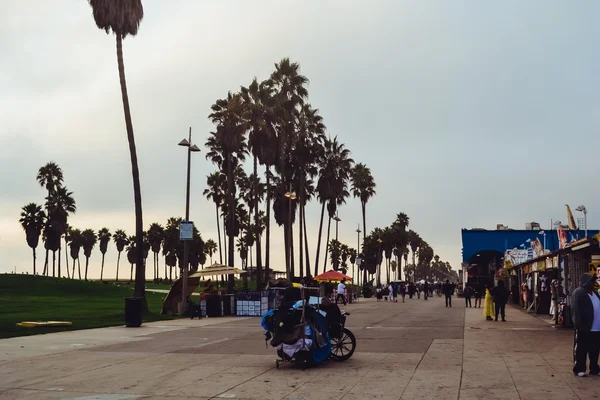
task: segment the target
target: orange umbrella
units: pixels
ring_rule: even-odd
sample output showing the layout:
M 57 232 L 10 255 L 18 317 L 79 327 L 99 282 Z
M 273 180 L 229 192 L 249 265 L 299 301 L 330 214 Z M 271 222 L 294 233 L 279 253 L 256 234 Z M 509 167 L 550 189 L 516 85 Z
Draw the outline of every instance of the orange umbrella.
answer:
M 352 278 L 338 271 L 332 270 L 331 270 L 319 275 L 318 275 L 313 279 L 316 281 L 340 281 L 343 279 L 348 281 L 352 281 Z

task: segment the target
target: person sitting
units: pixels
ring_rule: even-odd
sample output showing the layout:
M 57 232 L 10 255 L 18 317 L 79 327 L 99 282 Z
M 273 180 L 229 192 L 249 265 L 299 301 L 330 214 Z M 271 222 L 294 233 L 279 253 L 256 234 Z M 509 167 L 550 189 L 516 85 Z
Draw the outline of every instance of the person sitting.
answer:
M 341 336 L 341 311 L 336 303 L 332 303 L 330 299 L 326 297 L 322 297 L 321 302 L 320 309 L 326 313 L 326 317 L 329 326 L 328 331 L 332 337 L 337 337 Z

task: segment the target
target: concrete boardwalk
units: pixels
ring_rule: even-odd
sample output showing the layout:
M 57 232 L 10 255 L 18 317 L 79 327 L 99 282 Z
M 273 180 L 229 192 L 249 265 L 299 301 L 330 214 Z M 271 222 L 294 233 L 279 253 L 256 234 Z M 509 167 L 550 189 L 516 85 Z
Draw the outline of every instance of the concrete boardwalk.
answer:
M 465 309 L 462 300 L 454 298 L 454 308 L 445 308 L 442 299 L 435 297 L 427 301 L 414 299 L 395 304 L 368 300 L 345 307 L 351 313 L 347 325 L 356 335 L 358 342 L 356 354 L 345 363 L 329 363 L 304 371 L 286 365 L 275 370 L 275 351 L 265 346 L 258 318 L 226 318 L 166 321 L 147 324 L 137 330 L 117 327 L 0 340 L 0 399 L 199 399 L 216 398 L 239 399 L 387 399 L 589 399 L 599 397 L 600 377 L 577 378 L 571 373 L 572 330 L 556 330 L 544 321 L 509 307 L 506 323 L 484 321 L 480 309 Z

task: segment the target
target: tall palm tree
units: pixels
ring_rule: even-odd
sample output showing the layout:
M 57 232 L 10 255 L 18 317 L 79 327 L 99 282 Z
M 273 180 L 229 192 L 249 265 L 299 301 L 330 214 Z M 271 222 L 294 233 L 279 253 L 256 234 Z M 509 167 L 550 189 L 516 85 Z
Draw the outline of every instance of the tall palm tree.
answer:
M 205 243 L 205 251 L 207 255 L 208 255 L 210 259 L 210 263 L 213 264 L 213 261 L 212 257 L 215 252 L 216 252 L 217 248 L 217 244 L 214 240 L 210 239 L 208 239 Z
M 105 255 L 107 251 L 108 243 L 109 243 L 111 238 L 111 234 L 107 227 L 103 227 L 98 231 L 98 235 L 99 247 L 102 255 L 101 270 L 101 282 L 103 279 L 103 275 L 104 263 Z
M 58 236 L 57 248 L 58 252 L 58 276 L 61 276 L 61 239 L 64 234 L 66 234 L 68 226 L 68 215 L 76 212 L 76 204 L 72 193 L 65 186 L 56 186 L 49 194 L 46 198 L 46 206 L 48 214 L 48 220 L 52 225 Z
M 116 270 L 116 281 L 118 282 L 119 278 L 118 277 L 119 267 L 121 255 L 122 252 L 129 243 L 129 238 L 126 233 L 122 230 L 115 230 L 113 237 L 113 241 L 115 244 L 118 252 L 118 256 Z
M 33 275 L 36 276 L 36 249 L 39 243 L 39 240 L 46 221 L 46 215 L 41 206 L 35 203 L 29 203 L 23 207 L 19 221 L 26 234 L 26 240 L 33 253 Z
M 246 110 L 249 127 L 248 145 L 253 157 L 253 176 L 258 178 L 258 162 L 268 167 L 274 165 L 276 159 L 273 152 L 270 151 L 276 137 L 276 133 L 274 128 L 275 118 L 275 100 L 273 94 L 273 83 L 269 80 L 260 82 L 255 78 L 247 88 L 242 87 L 240 91 Z M 262 264 L 261 239 L 259 235 L 256 239 L 256 266 L 257 288 L 262 288 Z M 261 198 L 260 193 L 254 192 L 250 194 L 255 198 L 252 202 L 254 208 L 249 212 L 254 214 L 255 219 L 254 223 L 258 225 L 259 212 L 258 208 Z
M 212 132 L 206 144 L 210 151 L 205 156 L 227 173 L 227 203 L 226 201 L 228 240 L 228 265 L 233 267 L 235 256 L 234 240 L 236 200 L 235 193 L 235 179 L 234 172 L 237 165 L 245 159 L 246 148 L 245 134 L 249 127 L 244 117 L 244 106 L 240 95 L 229 92 L 227 98 L 217 100 L 211 107 L 212 113 L 208 116 L 217 127 L 216 132 Z M 227 291 L 232 292 L 234 287 L 234 276 L 230 274 Z
M 350 156 L 350 150 L 346 148 L 344 144 L 339 142 L 336 135 L 333 139 L 329 138 L 325 140 L 323 155 L 318 161 L 319 171 L 319 179 L 317 185 L 317 191 L 322 204 L 322 209 L 317 248 L 317 253 L 315 269 L 315 276 L 317 274 L 323 219 L 325 204 L 327 204 L 329 217 L 328 230 L 328 237 L 331 219 L 336 215 L 337 207 L 345 203 L 347 197 L 349 196 L 348 187 L 354 161 Z M 324 270 L 327 262 L 327 255 L 325 258 Z
M 150 244 L 154 257 L 153 258 L 153 262 L 154 270 L 153 268 L 154 282 L 158 282 L 159 276 L 159 255 L 164 238 L 164 228 L 160 224 L 156 223 L 152 223 L 149 228 L 147 235 L 148 240 Z M 167 278 L 165 275 L 165 279 Z
M 376 193 L 375 189 L 376 185 L 370 170 L 364 163 L 359 163 L 355 165 L 351 175 L 352 185 L 352 190 L 354 197 L 360 198 L 362 214 L 363 222 L 363 242 L 367 231 L 366 224 L 366 204 Z
M 73 280 L 75 277 L 75 263 L 77 260 L 78 267 L 78 271 L 79 279 L 81 279 L 81 270 L 79 260 L 79 253 L 81 248 L 83 244 L 83 240 L 82 233 L 79 229 L 71 229 L 69 232 L 70 241 L 69 245 L 71 258 L 73 259 L 73 268 L 71 276 Z
M 116 37 L 116 48 L 121 91 L 123 104 L 132 170 L 136 223 L 136 241 L 138 251 L 135 258 L 136 268 L 136 275 L 134 296 L 138 298 L 144 298 L 145 282 L 145 270 L 142 250 L 143 244 L 143 225 L 142 204 L 140 182 L 137 154 L 126 83 L 122 46 L 123 39 L 128 35 L 136 36 L 143 16 L 143 8 L 141 0 L 131 0 L 127 1 L 117 0 L 88 0 L 93 10 L 93 16 L 97 27 L 108 33 L 112 31 Z
M 220 227 L 220 208 L 222 205 L 224 200 L 227 183 L 226 175 L 219 171 L 215 171 L 207 176 L 207 188 L 203 191 L 203 195 L 209 200 L 211 200 L 215 203 L 216 211 L 216 217 L 218 238 L 219 262 L 223 265 L 223 257 Z
M 408 233 L 409 245 L 412 252 L 412 263 L 416 268 L 416 256 L 418 249 L 422 246 L 423 242 L 423 241 L 419 235 L 415 231 L 411 230 L 410 229 Z
M 85 229 L 82 233 L 82 245 L 85 257 L 86 257 L 85 272 L 84 278 L 87 282 L 89 260 L 91 253 L 97 242 L 97 237 L 95 232 L 91 229 Z
M 63 174 L 62 170 L 55 162 L 49 162 L 41 167 L 38 171 L 36 178 L 41 187 L 43 187 L 48 191 L 48 198 L 52 192 L 58 187 L 62 185 L 63 181 Z M 44 266 L 44 275 L 47 273 L 49 249 L 48 248 L 48 241 L 44 238 L 46 253 L 45 261 Z M 47 213 L 46 212 L 48 218 L 48 211 Z
M 137 250 L 136 246 L 137 242 L 136 241 L 136 237 L 132 236 L 131 235 L 128 239 L 128 244 L 126 248 L 127 253 L 127 259 L 130 264 L 130 277 L 129 282 L 133 282 L 133 275 L 134 265 L 136 262 L 137 258 L 136 258 L 138 253 Z M 139 252 L 140 254 L 143 252 Z

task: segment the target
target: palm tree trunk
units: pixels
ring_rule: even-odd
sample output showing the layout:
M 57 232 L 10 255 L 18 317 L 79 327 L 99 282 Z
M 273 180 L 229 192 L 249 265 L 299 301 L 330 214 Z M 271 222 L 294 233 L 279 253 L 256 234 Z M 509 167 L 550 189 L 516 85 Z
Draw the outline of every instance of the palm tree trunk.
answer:
M 132 282 L 133 280 L 133 272 L 134 264 L 130 264 L 130 281 L 128 282 Z
M 315 271 L 314 276 L 318 275 L 319 258 L 321 243 L 322 231 L 324 214 L 325 208 L 325 203 L 323 200 L 319 228 L 318 240 L 317 247 L 315 265 Z
M 166 256 L 164 261 L 165 275 L 165 280 L 167 280 L 168 276 L 168 271 L 167 269 Z
M 132 175 L 133 181 L 136 224 L 136 276 L 134 293 L 134 297 L 140 298 L 144 298 L 145 294 L 145 272 L 143 256 L 143 224 L 142 205 L 140 181 L 135 141 L 128 96 L 125 76 L 122 47 L 122 38 L 120 34 L 116 34 L 116 42 L 118 65 L 121 91 L 125 117 L 128 142 L 132 167 Z
M 295 278 L 295 271 L 294 250 L 293 229 L 293 223 L 290 227 L 289 233 L 290 235 L 289 239 L 290 241 L 289 245 L 290 253 L 290 266 L 291 276 Z
M 54 277 L 56 277 L 56 253 L 54 250 L 52 253 L 53 270 L 52 275 Z
M 88 271 L 89 262 L 89 258 L 90 257 L 86 256 L 85 273 L 85 278 L 84 276 L 85 281 L 87 281 Z
M 231 235 L 229 235 L 228 252 L 228 264 L 230 267 L 234 267 L 235 250 L 234 245 L 234 235 L 233 237 L 235 218 L 235 201 L 233 193 L 234 188 L 232 163 L 231 162 L 232 155 L 227 153 L 227 171 L 228 189 L 229 205 L 228 209 L 229 227 Z M 234 275 L 229 275 L 228 284 L 228 293 L 233 293 L 235 281 L 234 280 Z
M 262 262 L 261 245 L 260 234 L 256 234 L 255 242 L 256 248 L 256 290 L 262 290 Z M 257 229 L 259 229 L 260 225 L 259 211 L 258 202 L 259 204 L 258 194 L 255 193 L 254 203 L 255 223 Z M 258 163 L 256 155 L 254 158 L 254 174 L 256 179 L 258 179 Z
M 68 246 L 67 237 L 65 233 L 65 262 L 67 273 L 67 277 L 69 277 L 69 262 L 68 264 L 69 258 L 69 250 Z
M 42 275 L 47 275 L 48 271 L 48 267 L 49 251 L 50 250 L 46 249 L 45 261 L 44 265 L 44 269 Z
M 324 266 L 323 272 L 327 271 L 327 264 L 328 250 L 330 237 L 331 223 L 331 217 L 328 218 L 327 238 L 325 249 Z
M 305 205 L 302 205 L 303 222 L 304 234 L 305 249 L 306 263 L 306 275 L 307 277 L 311 277 L 310 261 L 309 255 L 309 251 L 307 235 L 306 221 L 305 212 Z
M 361 202 L 362 211 L 363 223 L 363 247 L 364 245 L 364 241 L 367 234 L 366 221 L 366 204 L 365 202 Z M 360 250 L 359 248 L 359 252 L 360 254 Z
M 103 272 L 105 256 L 105 253 L 102 253 L 101 268 L 101 283 L 103 280 Z
M 59 279 L 61 276 L 61 241 L 59 237 L 58 259 L 58 268 L 57 270 Z
M 119 266 L 121 253 L 119 250 L 118 255 L 116 270 L 116 282 L 120 281 L 119 280 L 118 273 L 119 275 Z
M 81 274 L 80 259 L 78 258 L 77 257 L 78 271 L 79 280 L 81 280 Z
M 33 254 L 33 274 L 35 277 L 36 273 L 36 249 L 34 248 L 32 248 Z
M 303 252 L 303 239 L 304 241 L 303 232 L 303 219 L 302 208 L 301 203 L 302 205 L 302 200 L 300 200 L 299 213 L 299 237 L 298 235 L 299 241 L 299 274 L 300 278 L 304 278 L 304 273 Z M 301 191 L 300 195 L 302 198 L 302 188 L 301 186 Z
M 215 203 L 216 209 L 216 213 L 217 229 L 218 233 L 219 249 L 220 263 L 223 264 L 222 244 L 221 238 L 220 225 L 219 211 L 219 207 L 218 203 Z M 212 263 L 212 256 L 211 258 L 211 265 Z
M 267 192 L 266 199 L 266 234 L 265 257 L 265 282 L 268 283 L 270 278 L 269 274 L 270 264 L 270 219 L 270 203 L 271 205 L 270 198 L 270 169 L 267 164 L 266 171 L 266 188 Z
M 75 279 L 75 263 L 76 259 L 74 257 L 73 260 L 72 267 L 72 271 L 71 278 L 74 279 Z

